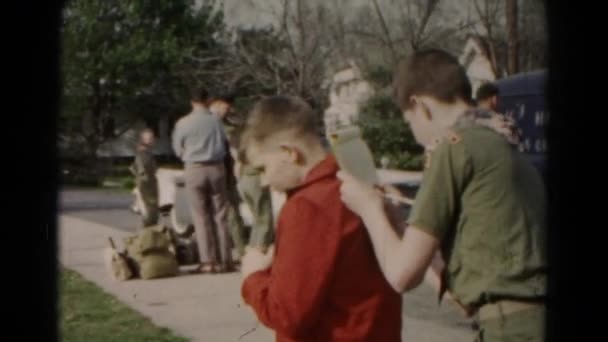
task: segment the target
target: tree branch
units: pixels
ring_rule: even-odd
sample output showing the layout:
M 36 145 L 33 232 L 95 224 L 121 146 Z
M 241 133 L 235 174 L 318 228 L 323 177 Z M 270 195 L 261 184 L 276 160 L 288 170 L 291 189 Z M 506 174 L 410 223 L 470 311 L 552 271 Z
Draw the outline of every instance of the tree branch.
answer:
M 423 40 L 423 35 L 428 23 L 430 18 L 434 11 L 439 0 L 427 0 L 423 16 L 416 32 L 412 40 L 412 47 L 414 51 L 418 50 L 419 46 Z
M 398 63 L 398 55 L 393 45 L 388 27 L 385 20 L 377 1 L 378 0 L 374 0 L 372 1 L 382 29 L 386 38 L 385 41 L 387 42 L 387 46 L 389 47 L 394 64 Z

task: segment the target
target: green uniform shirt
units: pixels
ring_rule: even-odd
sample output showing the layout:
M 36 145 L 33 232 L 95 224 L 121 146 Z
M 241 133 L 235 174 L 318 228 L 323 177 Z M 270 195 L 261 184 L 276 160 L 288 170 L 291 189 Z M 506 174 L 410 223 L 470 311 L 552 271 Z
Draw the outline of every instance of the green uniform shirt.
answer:
M 241 164 L 240 175 L 240 176 L 244 175 L 251 176 L 258 176 L 260 175 L 260 171 L 246 163 L 245 164 Z M 226 131 L 228 136 L 238 129 L 237 126 L 234 125 L 224 121 L 223 123 L 225 131 Z
M 140 150 L 138 149 L 135 154 L 135 158 L 134 163 L 132 167 L 137 181 L 138 183 L 147 184 L 151 184 L 156 182 L 156 178 L 157 166 L 154 155 L 147 149 Z
M 226 136 L 230 136 L 237 128 L 236 126 L 224 120 L 221 121 L 225 134 L 226 132 Z
M 248 164 L 243 164 L 240 171 L 241 175 L 254 176 L 260 176 L 261 174 L 261 172 L 257 169 L 253 167 Z
M 543 297 L 546 292 L 546 273 L 547 269 L 546 248 L 545 189 L 539 174 L 525 158 L 499 134 L 487 128 L 473 125 L 466 127 L 453 127 L 453 139 L 445 139 L 431 152 L 419 191 L 409 219 L 409 223 L 439 238 L 442 244 L 442 251 L 447 264 L 444 276 L 445 285 L 462 304 L 478 306 L 486 302 L 504 298 L 519 299 Z

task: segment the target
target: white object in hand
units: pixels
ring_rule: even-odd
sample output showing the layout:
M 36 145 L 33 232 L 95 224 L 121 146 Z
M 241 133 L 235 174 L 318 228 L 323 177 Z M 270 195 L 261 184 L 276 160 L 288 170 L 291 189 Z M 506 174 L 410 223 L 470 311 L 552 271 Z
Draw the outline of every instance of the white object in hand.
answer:
M 361 136 L 361 130 L 356 126 L 341 128 L 327 133 L 329 141 L 337 161 L 341 169 L 346 171 L 361 181 L 371 184 L 377 184 L 379 180 L 376 172 L 376 168 L 371 151 Z

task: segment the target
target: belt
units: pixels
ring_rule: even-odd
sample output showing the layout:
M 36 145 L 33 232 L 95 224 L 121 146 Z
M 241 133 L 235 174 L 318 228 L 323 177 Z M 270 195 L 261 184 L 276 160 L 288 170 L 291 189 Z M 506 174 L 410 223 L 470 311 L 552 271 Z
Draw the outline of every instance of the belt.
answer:
M 509 300 L 501 300 L 494 303 L 489 303 L 484 305 L 479 308 L 478 312 L 479 316 L 479 320 L 482 321 L 500 317 L 513 313 L 525 310 L 544 306 L 544 302 L 536 301 L 538 302 L 529 302 Z

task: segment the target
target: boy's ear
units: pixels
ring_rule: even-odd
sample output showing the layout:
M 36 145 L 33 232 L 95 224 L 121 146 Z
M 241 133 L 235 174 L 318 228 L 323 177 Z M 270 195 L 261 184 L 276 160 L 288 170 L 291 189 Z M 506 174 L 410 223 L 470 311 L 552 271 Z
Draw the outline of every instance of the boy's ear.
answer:
M 430 110 L 429 103 L 431 101 L 428 97 L 418 96 L 413 96 L 412 102 L 417 105 L 421 107 L 422 111 L 428 120 L 432 120 L 432 114 Z
M 493 108 L 497 108 L 498 106 L 498 98 L 495 94 L 491 99 Z
M 289 161 L 296 164 L 301 164 L 303 161 L 303 155 L 302 151 L 298 148 L 292 145 L 288 144 L 281 144 L 280 146 L 281 150 L 287 154 L 288 158 Z
M 411 108 L 415 107 L 419 102 L 419 100 L 417 96 L 415 95 L 411 95 L 409 99 L 410 104 Z

